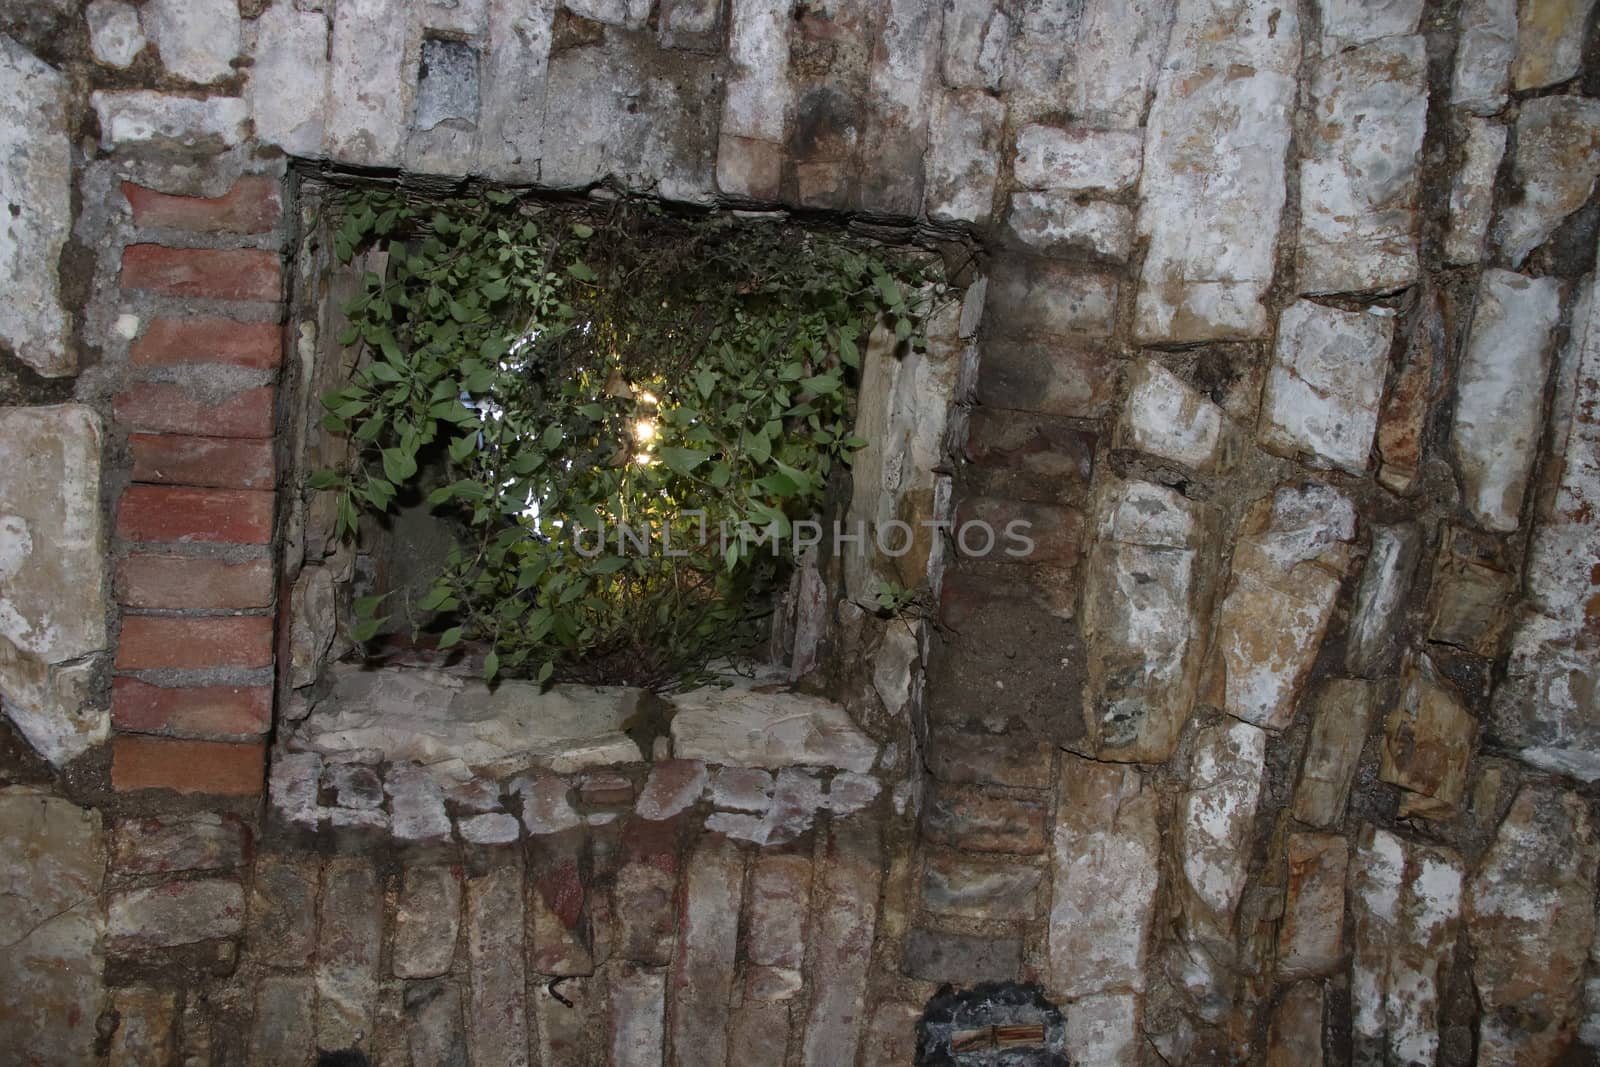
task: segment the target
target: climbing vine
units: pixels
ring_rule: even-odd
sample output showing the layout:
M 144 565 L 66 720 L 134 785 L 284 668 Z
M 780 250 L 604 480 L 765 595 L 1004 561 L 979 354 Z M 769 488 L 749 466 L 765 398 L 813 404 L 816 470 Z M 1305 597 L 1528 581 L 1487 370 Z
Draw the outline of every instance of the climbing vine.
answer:
M 352 440 L 348 465 L 315 473 L 310 486 L 337 494 L 337 534 L 352 538 L 365 514 L 383 514 L 405 493 L 419 493 L 460 532 L 443 570 L 407 613 L 421 613 L 441 650 L 475 642 L 485 649 L 484 674 L 670 686 L 758 640 L 774 589 L 788 568 L 791 522 L 819 512 L 830 480 L 864 442 L 853 436 L 855 383 L 869 332 L 886 327 L 903 344 L 916 345 L 938 286 L 924 259 L 895 257 L 846 236 L 718 216 L 693 222 L 630 200 L 567 209 L 497 191 L 479 199 L 418 206 L 390 192 L 365 191 L 337 202 L 332 250 L 341 261 L 368 263 L 339 343 L 362 351 L 347 385 L 322 397 L 325 428 Z M 369 641 L 391 620 L 396 606 L 375 595 L 357 599 L 354 638 Z

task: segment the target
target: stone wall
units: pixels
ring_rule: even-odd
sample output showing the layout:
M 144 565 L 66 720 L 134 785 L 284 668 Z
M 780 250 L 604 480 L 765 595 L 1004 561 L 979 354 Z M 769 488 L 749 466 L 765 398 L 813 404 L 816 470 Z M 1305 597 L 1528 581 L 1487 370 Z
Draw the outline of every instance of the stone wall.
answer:
M 1083 1064 L 1557 1063 L 1600 1054 L 1600 941 L 1596 935 L 1600 535 L 1600 301 L 1595 292 L 1600 70 L 1583 0 L 1226 0 L 838 0 L 801 4 L 705 0 L 50 0 L 0 9 L 0 595 L 0 1045 L 41 1064 L 305 1064 L 338 1049 L 384 1064 L 907 1064 L 915 1058 L 918 1018 L 942 986 L 1018 980 L 1060 1009 L 1039 1040 Z M 949 242 L 949 270 L 968 290 L 943 361 L 886 365 L 872 401 L 913 415 L 903 441 L 881 433 L 857 502 L 869 512 L 1030 521 L 1035 552 L 1003 563 L 958 542 L 929 547 L 940 592 L 931 618 L 884 623 L 863 610 L 859 562 L 809 574 L 793 639 L 837 699 L 768 745 L 760 692 L 680 716 L 634 760 L 554 765 L 450 791 L 414 757 L 345 758 L 290 740 L 312 588 L 299 588 L 310 542 L 297 409 L 320 337 L 300 177 L 321 172 L 398 180 L 425 195 L 470 179 L 729 209 L 820 211 L 867 234 Z

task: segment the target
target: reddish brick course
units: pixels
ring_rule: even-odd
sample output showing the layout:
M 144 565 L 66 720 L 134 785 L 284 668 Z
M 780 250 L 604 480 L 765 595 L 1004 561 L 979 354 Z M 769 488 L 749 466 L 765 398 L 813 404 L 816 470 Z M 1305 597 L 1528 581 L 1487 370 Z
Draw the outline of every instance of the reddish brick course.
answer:
M 116 737 L 113 742 L 112 783 L 115 790 L 171 789 L 181 793 L 220 795 L 258 795 L 262 790 L 265 762 L 265 745 L 260 742 L 239 744 L 189 740 L 169 740 L 127 735 Z
M 258 176 L 243 176 L 222 197 L 202 198 L 168 195 L 127 182 L 122 182 L 122 190 L 132 209 L 135 224 L 144 227 L 169 228 L 203 232 L 260 233 L 272 230 L 281 216 L 281 201 L 278 184 L 274 179 Z
M 281 296 L 281 273 L 278 253 L 254 249 L 217 250 L 213 249 L 178 249 L 152 244 L 139 244 L 125 247 L 122 261 L 121 284 L 124 289 L 146 290 L 166 295 L 254 301 L 278 301 Z
M 271 562 L 263 559 L 233 563 L 220 560 L 153 554 L 134 554 L 119 562 L 116 581 L 118 599 L 124 606 L 151 609 L 243 609 L 267 607 L 272 603 L 274 588 Z
M 155 318 L 130 349 L 130 362 L 136 366 L 164 366 L 192 363 L 215 363 L 265 369 L 278 366 L 282 356 L 282 327 L 276 323 L 244 322 L 218 318 L 199 318 L 187 319 Z
M 116 661 L 117 668 L 133 670 L 173 669 L 196 670 L 223 667 L 252 668 L 266 667 L 272 665 L 272 619 L 268 616 L 175 617 L 124 616 Z
M 266 489 L 273 486 L 274 460 L 272 443 L 265 439 L 243 439 L 178 435 L 133 434 L 131 440 L 134 481 L 147 483 L 231 488 Z
M 264 735 L 271 728 L 272 692 L 269 686 L 244 687 L 212 686 L 185 688 L 155 686 L 133 678 L 120 677 L 113 680 L 112 719 L 116 730 L 138 733 L 168 734 L 180 737 L 221 739 Z
M 145 542 L 266 544 L 271 538 L 274 495 L 267 491 L 183 488 L 159 486 L 135 485 L 128 488 L 121 499 L 118 516 L 117 534 L 126 540 Z
M 221 400 L 213 401 L 196 396 L 183 386 L 166 383 L 136 383 L 114 399 L 114 409 L 117 420 L 130 430 L 149 432 L 188 433 L 203 430 L 210 435 L 224 437 L 270 438 L 274 431 L 274 388 L 269 386 L 248 389 Z

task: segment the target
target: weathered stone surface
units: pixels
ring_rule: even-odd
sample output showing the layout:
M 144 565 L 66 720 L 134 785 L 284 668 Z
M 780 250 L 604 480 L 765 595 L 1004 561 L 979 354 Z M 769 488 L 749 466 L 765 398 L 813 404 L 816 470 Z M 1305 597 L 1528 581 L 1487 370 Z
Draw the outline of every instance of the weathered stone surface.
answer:
M 926 857 L 921 886 L 921 896 L 926 907 L 931 911 L 979 918 L 1002 919 L 1032 919 L 1038 916 L 1043 873 L 1041 869 L 1009 862 L 998 864 L 957 854 L 940 852 Z
M 1266 1067 L 1323 1067 L 1324 992 L 1321 983 L 1310 981 L 1295 983 L 1285 994 L 1273 1014 L 1269 1032 Z
M 832 825 L 820 847 L 816 889 L 818 904 L 815 927 L 808 939 L 815 961 L 811 970 L 812 998 L 804 1025 L 800 1063 L 805 1067 L 825 1067 L 854 1062 L 865 1021 L 865 991 L 875 929 L 881 875 L 882 847 L 877 826 L 859 821 Z
M 1303 487 L 1280 487 L 1271 498 L 1256 502 L 1242 521 L 1235 546 L 1228 592 L 1219 611 L 1204 697 L 1232 715 L 1272 730 L 1284 729 L 1292 719 L 1299 694 L 1322 641 L 1349 557 L 1357 519 L 1350 501 L 1331 487 L 1309 484 Z
M 1053 747 L 1045 742 L 1020 743 L 1013 737 L 958 733 L 941 729 L 931 737 L 925 755 L 930 772 L 937 780 L 954 784 L 990 784 L 1032 789 L 1047 789 L 1051 783 Z
M 470 990 L 468 1006 L 468 1044 L 472 1063 L 504 1064 L 508 1067 L 529 1067 L 525 996 L 523 900 L 521 870 L 511 865 L 468 880 L 466 887 L 466 936 Z
M 138 146 L 196 151 L 214 151 L 236 146 L 243 138 L 250 110 L 245 100 L 237 97 L 212 96 L 201 99 L 175 96 L 149 91 L 96 91 L 90 96 L 101 134 L 101 146 L 108 149 Z
M 1139 769 L 1098 763 L 1068 755 L 1059 780 L 1053 847 L 1054 872 L 1048 941 L 1050 991 L 1072 999 L 1109 990 L 1140 992 L 1145 988 L 1145 972 L 1159 876 L 1161 843 L 1157 821 L 1159 802 L 1154 790 L 1146 787 Z
M 327 104 L 325 122 L 328 156 L 342 163 L 380 165 L 399 162 L 414 90 L 406 72 L 410 24 L 405 5 L 397 0 L 354 0 L 337 5 L 333 14 Z
M 549 976 L 591 975 L 595 970 L 593 921 L 595 906 L 604 907 L 605 900 L 596 896 L 593 901 L 582 870 L 581 835 L 569 833 L 551 837 L 530 854 L 530 891 L 527 895 L 529 952 L 527 966 L 536 973 Z
M 402 764 L 390 768 L 384 783 L 384 790 L 390 799 L 391 827 L 394 836 L 402 841 L 423 842 L 441 841 L 450 837 L 451 827 L 444 801 L 443 788 L 423 768 Z
M 565 7 L 576 15 L 582 18 L 606 24 L 635 29 L 642 27 L 650 11 L 650 4 L 645 0 L 566 0 Z
M 1118 1067 L 1138 1067 L 1143 1061 L 1145 1047 L 1140 1034 L 1138 997 L 1125 993 L 1093 994 L 1073 1003 L 1067 1010 L 1064 1044 L 1073 1062 Z
M 459 875 L 452 868 L 440 866 L 413 866 L 406 869 L 395 912 L 392 955 L 394 975 L 404 978 L 430 978 L 445 974 L 449 969 L 454 956 L 460 917 L 461 887 Z
M 1293 799 L 1293 815 L 1300 821 L 1316 827 L 1331 827 L 1342 821 L 1359 760 L 1375 708 L 1375 690 L 1373 684 L 1359 679 L 1330 679 L 1319 687 L 1312 699 L 1313 721 Z
M 1285 188 L 1285 167 L 1301 45 L 1297 13 L 1257 0 L 1221 7 L 1186 3 L 1179 6 L 1148 122 L 1138 228 L 1149 240 L 1135 311 L 1135 334 L 1140 341 L 1164 342 L 1263 337 L 1269 323 L 1262 300 L 1271 281 Z
M 485 173 L 504 181 L 530 180 L 535 174 L 544 136 L 545 100 L 553 21 L 559 5 L 549 2 L 531 4 L 510 0 L 490 0 L 488 7 L 488 51 L 484 57 L 479 136 L 480 165 Z
M 13 786 L 0 790 L 0 871 L 0 966 L 0 1049 L 29 1051 L 37 1063 L 77 1064 L 95 1061 L 96 1021 L 103 997 L 100 937 L 105 924 L 97 904 L 106 862 L 99 813 L 29 788 Z
M 655 188 L 664 199 L 697 202 L 709 201 L 713 190 L 716 119 L 714 70 L 710 64 L 687 64 L 628 35 L 606 36 L 604 48 L 573 48 L 550 55 L 545 125 L 559 134 L 548 139 L 543 147 L 540 182 L 559 188 L 582 187 L 611 175 L 631 189 Z
M 384 792 L 382 779 L 374 768 L 360 764 L 336 763 L 325 767 L 322 779 L 323 788 L 332 790 L 337 806 L 346 808 L 372 810 L 383 808 Z
M 128 953 L 147 948 L 166 948 L 219 938 L 236 936 L 242 931 L 245 912 L 243 890 L 238 882 L 229 880 L 203 880 L 171 883 L 114 894 L 108 902 L 106 928 L 108 950 L 118 953 Z
M 292 826 L 308 829 L 315 829 L 323 811 L 318 804 L 318 794 L 323 764 L 322 758 L 316 753 L 280 753 L 275 754 L 271 767 L 268 786 L 270 805 L 276 816 Z
M 1584 966 L 1595 927 L 1593 901 L 1599 848 L 1587 803 L 1576 794 L 1547 786 L 1524 786 L 1498 830 L 1495 841 L 1470 884 L 1465 911 L 1467 932 L 1475 951 L 1472 975 L 1482 1009 L 1479 1024 L 1480 1062 L 1526 1064 L 1555 1062 L 1574 1041 L 1580 1013 Z
M 1511 87 L 1518 91 L 1540 88 L 1570 79 L 1578 73 L 1582 59 L 1586 30 L 1594 0 L 1523 0 L 1518 6 L 1517 52 L 1511 68 Z
M 746 953 L 750 966 L 746 976 L 746 995 L 762 1000 L 787 1000 L 798 994 L 802 983 L 801 969 L 804 962 L 813 866 L 806 855 L 764 851 L 756 856 L 752 869 L 746 912 L 747 940 Z
M 1516 530 L 1542 427 L 1544 390 L 1550 363 L 1551 333 L 1559 318 L 1561 286 L 1555 278 L 1534 279 L 1502 270 L 1487 270 L 1481 278 L 1470 332 L 1458 372 L 1457 399 L 1452 428 L 1452 444 L 1466 505 L 1479 524 L 1492 531 Z
M 1349 46 L 1389 37 L 1413 34 L 1418 30 L 1425 5 L 1419 0 L 1319 0 L 1317 7 L 1320 15 L 1324 55 Z
M 888 0 L 876 14 L 877 39 L 869 60 L 865 97 L 864 133 L 874 164 L 862 163 L 856 180 L 856 204 L 864 210 L 914 218 L 922 208 L 925 161 L 932 104 L 942 90 L 938 76 L 943 5 L 932 0 Z M 803 196 L 807 181 L 801 175 L 800 185 Z
M 1137 130 L 1100 130 L 1029 125 L 1018 131 L 1014 170 L 1015 181 L 1024 188 L 1078 193 L 1095 191 L 1113 194 L 1132 187 L 1139 178 L 1144 142 Z
M 1385 38 L 1320 59 L 1312 76 L 1313 134 L 1300 170 L 1300 228 L 1296 266 L 1297 287 L 1304 293 L 1325 293 L 1390 290 L 1412 282 L 1417 277 L 1416 210 L 1420 190 L 1419 167 L 1427 113 L 1426 57 L 1421 36 Z
M 459 986 L 447 981 L 425 981 L 406 984 L 402 1002 L 406 1025 L 406 1047 L 413 1065 L 438 1063 L 442 1067 L 465 1067 L 467 1060 L 466 1041 L 462 1023 L 461 994 Z
M 1346 838 L 1335 834 L 1292 834 L 1287 839 L 1287 886 L 1283 917 L 1278 930 L 1277 955 L 1280 973 L 1294 977 L 1331 974 L 1343 961 L 1343 938 L 1346 870 L 1349 856 Z
M 1465 0 L 1459 18 L 1459 41 L 1456 52 L 1452 88 L 1452 103 L 1475 114 L 1486 115 L 1500 110 L 1507 103 L 1510 69 L 1517 43 L 1517 0 Z
M 482 845 L 503 845 L 515 843 L 520 837 L 520 828 L 517 818 L 506 813 L 485 813 L 458 820 L 458 828 L 463 840 L 471 844 Z
M 1494 187 L 1506 146 L 1507 130 L 1503 124 L 1468 115 L 1463 121 L 1463 162 L 1452 183 L 1449 206 L 1450 221 L 1443 248 L 1447 261 L 1453 264 L 1473 264 L 1482 260 L 1489 227 L 1494 197 Z
M 1355 605 L 1348 628 L 1346 650 L 1346 669 L 1358 676 L 1375 677 L 1388 662 L 1396 634 L 1405 618 L 1404 605 L 1414 578 L 1422 547 L 1422 530 L 1414 524 L 1406 523 L 1395 526 L 1375 526 L 1372 530 L 1372 546 L 1358 584 Z
M 714 806 L 740 811 L 763 812 L 771 805 L 773 782 L 772 773 L 756 768 L 724 767 L 716 770 L 711 779 L 711 796 Z
M 957 787 L 940 784 L 926 803 L 923 814 L 923 833 L 927 840 L 952 847 L 979 852 L 1008 852 L 1032 854 L 1044 851 L 1046 845 L 1045 806 L 1041 800 L 971 787 Z
M 123 874 L 148 874 L 195 870 L 212 870 L 237 867 L 244 862 L 247 834 L 241 821 L 211 813 L 200 813 L 186 817 L 155 817 L 124 819 L 114 826 L 112 853 L 114 867 Z
M 1009 256 L 999 262 L 988 286 L 986 315 L 1005 323 L 1008 333 L 1083 338 L 1108 337 L 1112 332 L 1119 288 L 1117 275 L 1109 272 L 1091 272 L 1048 261 Z
M 1072 49 L 1075 69 L 1069 84 L 1068 106 L 1075 117 L 1086 123 L 1113 128 L 1132 128 L 1142 126 L 1159 66 L 1165 56 L 1176 4 L 1173 0 L 1086 0 L 1076 35 L 1076 47 Z
M 91 49 L 97 61 L 118 68 L 127 68 L 144 48 L 147 41 L 140 24 L 138 9 L 119 0 L 94 0 L 85 9 L 85 17 L 89 28 Z
M 323 866 L 315 982 L 317 997 L 315 1033 L 318 1047 L 326 1049 L 369 1048 L 377 1006 L 383 919 L 383 892 L 372 863 L 364 857 L 331 859 Z
M 699 802 L 706 789 L 708 778 L 705 764 L 696 760 L 678 759 L 654 763 L 637 800 L 635 810 L 644 819 L 657 821 L 671 818 Z
M 641 968 L 624 967 L 612 975 L 610 983 L 610 1005 L 608 1045 L 612 1067 L 658 1067 L 663 1061 L 665 1042 L 665 1005 L 666 975 L 664 971 L 654 971 Z
M 1021 964 L 1022 946 L 1017 938 L 962 934 L 919 927 L 907 934 L 904 952 L 903 971 L 909 976 L 925 980 L 970 985 L 982 982 L 1003 982 L 1015 980 Z
M 140 18 L 146 34 L 155 45 L 166 70 L 177 77 L 195 83 L 210 83 L 233 73 L 232 61 L 240 52 L 240 21 L 237 3 L 232 0 L 149 0 L 141 7 Z
M 617 944 L 619 953 L 625 959 L 653 966 L 666 966 L 672 961 L 675 931 L 674 899 L 677 882 L 677 866 L 675 857 L 669 853 L 652 862 L 631 862 L 624 864 L 618 874 L 614 888 L 612 910 L 618 922 Z
M 707 687 L 671 697 L 675 710 L 671 725 L 675 756 L 712 763 L 774 769 L 798 765 L 834 767 L 857 772 L 869 772 L 876 760 L 878 747 L 852 720 L 843 707 L 828 700 L 791 692 L 770 692 L 736 686 L 725 689 Z
M 1496 244 L 1513 266 L 1520 266 L 1529 254 L 1552 235 L 1565 218 L 1586 203 L 1600 174 L 1600 101 L 1575 96 L 1549 96 L 1525 102 L 1519 110 L 1511 169 L 1509 195 L 1502 195 L 1494 230 Z
M 1428 599 L 1429 641 L 1451 645 L 1488 658 L 1498 657 L 1504 628 L 1517 597 L 1517 576 L 1503 560 L 1500 543 L 1459 527 L 1447 526 L 1443 532 Z
M 1586 284 L 1573 311 L 1571 336 L 1560 357 L 1551 437 L 1552 461 L 1559 471 L 1534 533 L 1526 570 L 1527 602 L 1512 634 L 1504 679 L 1495 689 L 1492 713 L 1495 737 L 1532 764 L 1589 781 L 1600 778 L 1600 706 L 1593 695 L 1600 691 L 1600 654 L 1594 626 L 1594 561 L 1600 558 L 1600 527 L 1593 521 L 1600 502 L 1600 416 L 1600 304 L 1591 281 Z
M 1009 40 L 1011 19 L 996 0 L 950 0 L 944 6 L 941 74 L 946 85 L 952 88 L 995 89 L 999 87 L 1004 70 L 1004 59 Z
M 959 91 L 942 94 L 932 114 L 929 125 L 929 146 L 926 162 L 924 207 L 929 217 L 941 221 L 986 224 L 992 211 L 1005 110 L 1002 102 L 981 92 Z
M 728 47 L 730 71 L 725 88 L 720 130 L 722 136 L 718 157 L 718 183 L 724 192 L 767 199 L 777 199 L 782 145 L 794 103 L 788 72 L 789 54 L 788 29 L 783 12 L 759 0 L 734 0 L 731 6 L 731 24 Z M 736 164 L 738 160 L 764 159 L 766 166 L 755 170 Z
M 309 962 L 314 948 L 318 870 L 314 863 L 306 863 L 274 854 L 264 854 L 255 866 L 250 895 L 249 920 L 252 952 L 264 963 L 300 968 Z
M 1095 201 L 1080 203 L 1068 192 L 1019 192 L 1013 194 L 1007 219 L 1008 229 L 1015 240 L 1045 255 L 1057 255 L 1086 252 L 1119 261 L 1127 258 L 1132 248 L 1133 216 L 1129 209 L 1120 205 Z
M 1452 816 L 1464 793 L 1469 763 L 1477 735 L 1477 722 L 1465 709 L 1449 683 L 1439 677 L 1430 660 L 1424 657 L 1406 667 L 1400 698 L 1386 720 L 1381 779 L 1399 785 L 1408 791 L 1401 804 L 1401 814 L 1443 819 Z
M 144 987 L 125 987 L 113 993 L 111 1006 L 118 1016 L 117 1027 L 112 1039 L 108 1067 L 139 1067 L 146 1064 L 166 1063 L 173 1056 L 175 1043 L 173 1029 L 177 1006 L 175 993 Z
M 300 1064 L 307 1060 L 314 1044 L 313 1032 L 316 989 L 309 976 L 273 974 L 263 977 L 257 988 L 249 1042 L 253 1062 L 265 1065 Z
M 1197 735 L 1190 773 L 1190 787 L 1181 804 L 1180 840 L 1182 870 L 1188 887 L 1213 922 L 1225 930 L 1243 890 L 1249 859 L 1248 845 L 1255 818 L 1265 757 L 1266 733 L 1252 724 L 1237 723 L 1205 727 Z
M 488 777 L 502 777 L 537 766 L 565 774 L 587 766 L 634 762 L 644 758 L 621 727 L 638 709 L 640 691 L 624 687 L 554 686 L 544 691 L 531 682 L 504 681 L 491 692 L 485 684 L 430 670 L 390 669 L 371 671 L 349 664 L 337 664 L 329 669 L 333 692 L 297 729 L 304 747 L 327 754 L 376 749 L 387 761 L 418 763 L 438 769 L 441 780 L 450 780 L 449 765 L 460 762 Z
M 1464 876 L 1460 859 L 1452 852 L 1412 845 L 1387 831 L 1367 826 L 1361 831 L 1351 862 L 1350 893 L 1352 944 L 1351 984 L 1353 1053 L 1356 1062 L 1435 1062 L 1439 1047 L 1439 970 L 1454 955 Z
M 0 230 L 0 276 L 9 295 L 0 310 L 0 340 L 26 365 L 47 378 L 69 375 L 77 370 L 77 352 L 69 347 L 69 326 L 60 296 L 59 261 L 71 227 L 71 148 L 67 133 L 67 79 L 10 38 L 0 38 L 0 197 L 12 206 L 4 228 Z
M 729 999 L 735 972 L 744 864 L 733 843 L 710 836 L 688 859 L 685 870 L 680 929 L 672 978 L 671 1039 L 674 1052 L 673 1063 L 688 1067 L 729 1062 L 726 1038 Z
M 88 692 L 89 655 L 107 645 L 100 479 L 101 428 L 97 415 L 85 406 L 61 406 L 0 409 L 0 466 L 8 472 L 0 486 L 0 689 L 6 713 L 39 754 L 59 766 L 107 737 L 110 715 Z
M 257 39 L 246 97 L 249 104 L 257 139 L 296 155 L 310 156 L 322 153 L 329 67 L 327 58 L 328 36 L 327 20 L 318 12 L 298 10 L 291 0 L 277 0 L 256 22 Z
M 565 779 L 552 775 L 535 775 L 527 778 L 519 778 L 511 784 L 510 791 L 522 798 L 522 821 L 530 835 L 539 836 L 554 834 L 580 826 L 581 819 L 571 805 L 569 798 L 570 786 Z
M 1264 391 L 1258 434 L 1263 448 L 1290 457 L 1307 453 L 1312 462 L 1359 474 L 1367 470 L 1394 330 L 1394 318 L 1370 312 L 1348 312 L 1302 300 L 1288 307 L 1280 317 L 1273 362 Z
M 1201 546 L 1208 525 L 1201 507 L 1172 490 L 1146 482 L 1107 480 L 1096 501 L 1096 540 L 1086 570 L 1082 626 L 1089 643 L 1089 689 L 1084 703 L 1086 727 L 1100 758 L 1136 762 L 1161 762 L 1170 756 L 1193 706 L 1200 662 L 1205 611 L 1198 573 Z
M 1421 293 L 1420 310 L 1400 347 L 1400 367 L 1384 401 L 1375 441 L 1382 461 L 1377 476 L 1380 484 L 1397 494 L 1410 494 L 1417 489 L 1429 443 L 1430 420 L 1442 386 L 1441 366 L 1447 343 L 1442 299 L 1438 289 L 1426 289 Z
M 1202 473 L 1216 470 L 1228 459 L 1227 420 L 1221 408 L 1156 361 L 1146 357 L 1135 361 L 1128 374 L 1128 397 L 1118 429 L 1118 445 L 1133 448 Z
M 605 980 L 597 976 L 593 978 L 576 977 L 566 980 L 553 990 L 547 984 L 535 983 L 529 998 L 538 1034 L 538 1064 L 582 1064 L 599 1055 L 601 1045 L 594 1037 L 601 1028 L 594 1023 L 605 1015 L 606 1007 L 601 995 Z

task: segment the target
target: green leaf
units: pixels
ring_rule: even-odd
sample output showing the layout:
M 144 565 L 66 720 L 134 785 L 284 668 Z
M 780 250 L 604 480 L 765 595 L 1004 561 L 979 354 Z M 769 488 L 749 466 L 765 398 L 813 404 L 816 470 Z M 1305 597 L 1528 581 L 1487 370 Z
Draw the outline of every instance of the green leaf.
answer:
M 562 427 L 558 424 L 546 428 L 541 437 L 541 445 L 547 451 L 552 451 L 558 447 L 561 442 L 563 434 Z
M 387 617 L 364 620 L 351 628 L 351 638 L 358 643 L 364 643 L 375 637 L 382 626 L 389 621 Z
M 590 574 L 605 575 L 614 573 L 626 567 L 629 562 L 628 558 L 621 556 L 609 556 L 596 561 L 589 569 Z
M 484 663 L 484 675 L 485 681 L 493 681 L 499 672 L 500 666 L 500 657 L 497 651 L 490 651 L 486 657 Z
M 395 483 L 404 483 L 416 474 L 418 468 L 414 455 L 396 448 L 382 449 L 381 455 L 383 468 L 387 477 Z
M 359 597 L 354 600 L 353 608 L 358 618 L 367 619 L 371 618 L 377 609 L 391 593 Z
M 841 379 L 835 374 L 824 374 L 803 379 L 801 385 L 806 391 L 818 396 L 829 395 L 837 391 L 841 385 Z
M 442 650 L 450 648 L 456 645 L 461 639 L 463 631 L 463 627 L 459 626 L 455 626 L 444 631 L 440 636 L 437 647 Z
M 554 670 L 554 660 L 546 660 L 542 665 L 536 676 L 536 682 L 542 686 L 549 681 L 553 674 Z
M 322 469 L 313 473 L 307 480 L 308 487 L 314 490 L 324 490 L 333 488 L 344 483 L 345 477 L 341 472 L 331 469 Z
M 594 228 L 584 223 L 575 223 L 572 227 L 572 233 L 580 239 L 586 240 L 592 237 L 595 232 Z
M 474 433 L 469 433 L 456 438 L 450 445 L 448 451 L 450 458 L 456 462 L 463 462 L 477 447 L 478 434 Z
M 573 277 L 584 282 L 594 282 L 597 278 L 595 272 L 580 260 L 568 266 L 567 271 Z
M 878 273 L 875 279 L 878 288 L 887 306 L 892 309 L 900 307 L 904 302 L 904 298 L 897 282 L 886 273 Z
M 682 475 L 688 476 L 709 457 L 710 453 L 702 450 L 665 446 L 658 450 L 659 459 L 670 469 Z

